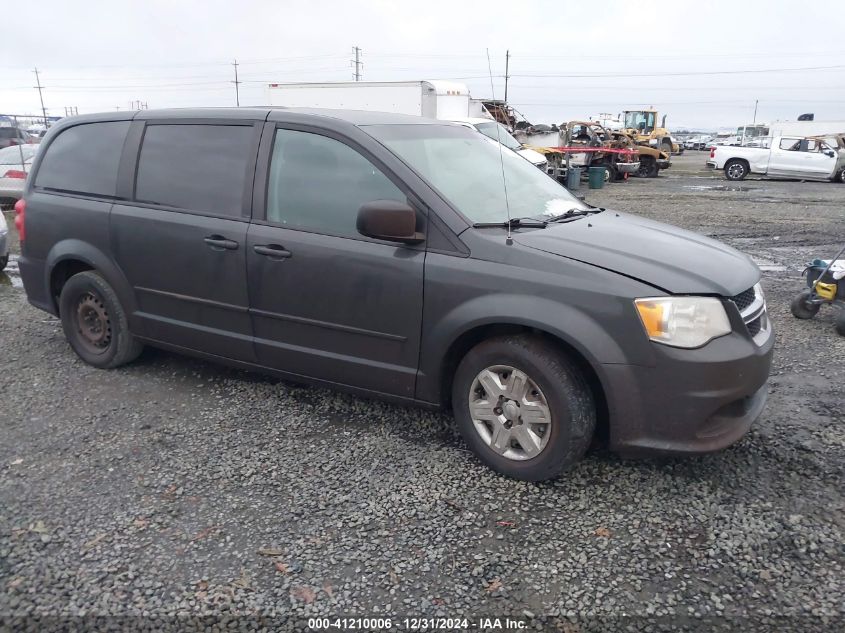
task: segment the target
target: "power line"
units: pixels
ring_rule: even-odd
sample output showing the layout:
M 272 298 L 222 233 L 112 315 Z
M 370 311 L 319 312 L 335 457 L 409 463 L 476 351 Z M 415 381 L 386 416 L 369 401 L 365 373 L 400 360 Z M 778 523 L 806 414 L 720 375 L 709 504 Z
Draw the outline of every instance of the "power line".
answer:
M 760 69 L 741 70 L 711 71 L 672 72 L 650 73 L 643 73 L 639 74 L 631 73 L 559 74 L 528 74 L 512 75 L 516 77 L 549 78 L 607 78 L 630 77 L 667 77 L 690 76 L 719 75 L 751 74 L 758 73 L 812 71 L 821 70 L 844 69 L 845 65 L 834 65 L 832 66 L 823 66 L 792 68 Z

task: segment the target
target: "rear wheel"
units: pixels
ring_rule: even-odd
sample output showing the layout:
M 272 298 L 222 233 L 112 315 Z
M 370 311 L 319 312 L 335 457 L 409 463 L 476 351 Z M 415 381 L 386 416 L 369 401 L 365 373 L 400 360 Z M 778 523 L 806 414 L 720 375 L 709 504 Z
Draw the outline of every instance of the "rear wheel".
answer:
M 459 364 L 453 384 L 452 402 L 458 427 L 467 444 L 481 460 L 495 471 L 514 478 L 529 481 L 540 481 L 555 477 L 578 461 L 584 454 L 592 438 L 595 427 L 595 406 L 591 392 L 579 370 L 553 348 L 538 338 L 525 335 L 494 338 L 481 343 L 470 351 Z
M 812 293 L 809 289 L 803 291 L 793 299 L 790 305 L 790 309 L 794 317 L 800 319 L 812 319 L 818 312 L 820 308 L 820 304 L 816 303 L 809 303 Z
M 839 309 L 835 322 L 835 326 L 836 330 L 841 336 L 845 336 L 845 309 Z
M 620 175 L 616 167 L 613 163 L 609 163 L 605 165 L 606 170 L 605 175 L 605 181 L 615 182 L 620 180 Z
M 745 161 L 738 159 L 730 159 L 725 165 L 724 170 L 727 180 L 738 181 L 744 180 L 748 173 L 748 165 Z
M 97 272 L 85 271 L 72 276 L 64 285 L 59 298 L 59 309 L 63 330 L 70 345 L 80 358 L 97 368 L 113 368 L 132 361 L 141 353 L 143 346 L 133 338 L 129 331 L 127 317 L 114 290 Z
M 9 257 L 8 255 L 3 255 L 5 256 L 0 256 L 0 271 L 3 271 L 6 267 L 8 265 Z
M 673 153 L 672 148 L 673 148 L 672 143 L 669 139 L 663 139 L 661 145 L 661 150 L 668 155 L 670 155 Z

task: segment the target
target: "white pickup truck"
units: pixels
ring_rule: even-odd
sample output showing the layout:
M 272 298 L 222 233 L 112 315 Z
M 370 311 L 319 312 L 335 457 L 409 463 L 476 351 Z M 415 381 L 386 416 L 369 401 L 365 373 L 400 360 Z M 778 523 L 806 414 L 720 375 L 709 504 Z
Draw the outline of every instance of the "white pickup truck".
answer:
M 838 149 L 820 138 L 803 138 L 799 136 L 777 136 L 772 138 L 768 147 L 714 146 L 711 150 L 709 158 L 706 162 L 707 166 L 717 169 L 723 169 L 728 180 L 744 180 L 750 173 L 779 178 L 845 182 L 845 151 Z

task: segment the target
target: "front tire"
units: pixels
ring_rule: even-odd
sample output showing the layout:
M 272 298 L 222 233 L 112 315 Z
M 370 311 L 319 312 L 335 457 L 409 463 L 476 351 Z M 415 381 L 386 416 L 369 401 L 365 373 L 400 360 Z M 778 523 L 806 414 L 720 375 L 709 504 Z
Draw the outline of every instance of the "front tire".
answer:
M 638 177 L 653 178 L 657 178 L 659 170 L 655 159 L 650 156 L 642 156 L 640 160 L 640 167 L 637 173 Z
M 812 295 L 812 291 L 808 289 L 803 291 L 793 299 L 790 305 L 790 310 L 794 317 L 802 320 L 811 319 L 817 314 L 820 308 L 820 304 L 816 303 L 809 303 L 808 301 Z
M 59 300 L 59 311 L 64 332 L 69 344 L 82 360 L 97 368 L 113 368 L 131 362 L 141 353 L 143 346 L 133 338 L 129 330 L 126 314 L 113 288 L 97 272 L 85 271 L 72 276 L 63 286 Z
M 458 428 L 467 444 L 486 465 L 504 475 L 526 481 L 540 481 L 554 478 L 580 460 L 586 451 L 593 436 L 596 420 L 595 405 L 592 394 L 581 372 L 559 352 L 539 338 L 525 335 L 515 335 L 495 338 L 482 342 L 470 351 L 459 364 L 453 383 L 452 402 Z
M 733 181 L 739 181 L 744 180 L 747 175 L 749 170 L 748 165 L 745 161 L 738 159 L 731 159 L 725 164 L 724 171 L 727 179 Z

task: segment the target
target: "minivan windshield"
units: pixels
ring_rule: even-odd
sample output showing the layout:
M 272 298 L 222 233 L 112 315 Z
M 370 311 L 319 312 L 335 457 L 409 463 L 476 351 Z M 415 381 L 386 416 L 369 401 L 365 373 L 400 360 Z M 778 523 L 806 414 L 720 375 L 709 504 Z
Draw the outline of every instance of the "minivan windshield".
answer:
M 364 130 L 383 144 L 419 174 L 472 223 L 505 222 L 508 218 L 508 202 L 511 217 L 546 219 L 566 213 L 571 210 L 584 210 L 591 208 L 578 200 L 553 179 L 517 154 L 482 135 L 460 126 L 426 124 L 422 125 L 382 125 L 366 126 Z M 507 202 L 503 183 L 503 170 L 507 193 Z

